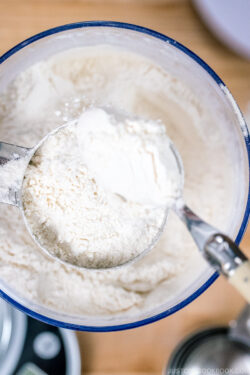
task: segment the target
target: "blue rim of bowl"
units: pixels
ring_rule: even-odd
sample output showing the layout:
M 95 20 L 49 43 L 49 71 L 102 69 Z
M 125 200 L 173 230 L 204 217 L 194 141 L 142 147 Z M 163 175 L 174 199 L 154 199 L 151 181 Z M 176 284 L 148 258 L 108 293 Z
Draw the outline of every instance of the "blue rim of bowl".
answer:
M 185 53 L 204 69 L 222 89 L 227 87 L 220 78 L 203 60 L 190 50 L 173 39 L 153 30 L 137 25 L 127 23 L 108 21 L 85 21 L 59 26 L 39 33 L 27 39 L 15 46 L 0 57 L 0 64 L 18 51 L 34 42 L 51 35 L 65 31 L 79 28 L 90 27 L 104 27 L 117 28 L 131 30 L 157 38 L 171 45 Z M 82 331 L 101 332 L 115 331 L 136 328 L 151 323 L 166 317 L 178 311 L 193 301 L 207 289 L 217 278 L 219 275 L 216 271 L 206 282 L 191 295 L 171 308 L 154 316 L 130 323 L 117 325 L 97 326 L 87 326 L 64 322 L 50 318 L 35 312 L 17 302 L 0 289 L 0 296 L 15 307 L 28 315 L 45 323 L 64 328 Z M 250 138 L 247 126 L 234 99 L 233 99 L 239 121 L 244 129 L 243 135 L 245 140 L 248 155 L 249 173 L 250 171 Z M 248 190 L 248 196 L 243 220 L 237 236 L 235 242 L 239 244 L 246 229 L 249 217 L 250 205 L 250 190 Z M 250 184 L 248 188 L 250 189 Z

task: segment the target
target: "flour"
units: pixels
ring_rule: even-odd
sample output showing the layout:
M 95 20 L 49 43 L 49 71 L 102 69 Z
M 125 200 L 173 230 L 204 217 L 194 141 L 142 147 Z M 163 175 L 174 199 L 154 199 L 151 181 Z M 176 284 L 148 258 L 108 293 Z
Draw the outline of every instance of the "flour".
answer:
M 16 158 L 0 165 L 0 201 L 9 204 L 20 204 L 21 190 L 24 172 L 29 161 L 29 157 L 27 156 L 19 158 L 18 155 Z
M 81 267 L 94 268 L 114 267 L 132 260 L 154 244 L 164 224 L 168 203 L 180 194 L 181 178 L 171 148 L 171 143 L 166 134 L 166 129 L 164 125 L 156 122 L 139 119 L 120 118 L 101 109 L 94 108 L 84 112 L 76 122 L 60 129 L 55 133 L 49 136 L 33 157 L 26 171 L 23 187 L 23 199 L 24 211 L 30 227 L 40 244 L 52 254 L 62 260 Z
M 204 219 L 223 230 L 227 229 L 232 199 L 232 165 L 228 149 L 221 140 L 216 114 L 208 110 L 201 98 L 197 98 L 188 87 L 149 60 L 126 51 L 105 46 L 97 46 L 71 50 L 57 55 L 30 68 L 19 76 L 0 97 L 0 139 L 7 142 L 32 147 L 56 127 L 75 120 L 90 107 L 108 107 L 150 120 L 159 120 L 166 125 L 166 132 L 179 151 L 184 164 L 185 176 L 184 198 L 188 205 Z M 77 270 L 45 256 L 34 244 L 26 230 L 20 213 L 17 208 L 2 205 L 0 219 L 0 278 L 26 301 L 27 306 L 42 305 L 52 310 L 93 319 L 96 315 L 103 316 L 118 315 L 125 318 L 128 314 L 150 316 L 150 311 L 174 297 L 178 299 L 182 291 L 195 280 L 204 268 L 204 264 L 192 240 L 183 225 L 173 212 L 169 214 L 166 229 L 158 243 L 150 253 L 137 263 L 112 271 L 95 271 Z

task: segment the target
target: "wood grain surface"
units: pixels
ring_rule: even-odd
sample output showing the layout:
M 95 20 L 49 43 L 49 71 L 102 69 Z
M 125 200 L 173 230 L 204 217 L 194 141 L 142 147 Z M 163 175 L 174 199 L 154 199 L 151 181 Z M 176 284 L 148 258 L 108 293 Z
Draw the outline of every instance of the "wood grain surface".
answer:
M 144 2 L 139 0 L 96 1 L 73 0 L 0 0 L 0 55 L 4 52 L 22 40 L 36 33 L 51 27 L 67 23 L 86 20 L 112 20 L 129 22 L 152 28 L 176 39 L 194 51 L 208 63 L 220 76 L 226 83 L 239 104 L 243 111 L 250 100 L 250 63 L 237 56 L 222 45 L 209 33 L 200 20 L 190 2 L 183 0 L 148 0 Z M 128 331 L 109 333 L 78 333 L 82 356 L 82 373 L 94 375 L 114 374 L 127 375 L 137 374 L 144 375 L 160 374 L 162 369 L 173 349 L 184 336 L 197 329 L 216 324 L 225 324 L 237 315 L 244 304 L 243 299 L 221 277 L 201 296 L 197 300 L 176 314 L 154 324 Z M 250 256 L 250 230 L 245 234 L 242 246 Z

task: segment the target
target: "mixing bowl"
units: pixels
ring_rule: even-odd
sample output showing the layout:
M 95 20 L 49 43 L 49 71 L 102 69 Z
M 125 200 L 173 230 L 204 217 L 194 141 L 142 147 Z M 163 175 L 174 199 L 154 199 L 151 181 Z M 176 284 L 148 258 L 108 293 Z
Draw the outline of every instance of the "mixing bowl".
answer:
M 0 92 L 2 92 L 11 80 L 34 63 L 49 57 L 58 52 L 81 46 L 92 46 L 102 44 L 117 46 L 142 55 L 154 61 L 164 69 L 174 74 L 190 87 L 197 96 L 202 97 L 209 109 L 218 113 L 218 125 L 222 130 L 225 142 L 231 153 L 233 174 L 233 202 L 231 202 L 232 209 L 228 231 L 238 245 L 242 237 L 248 221 L 250 204 L 249 195 L 249 135 L 247 127 L 236 103 L 224 83 L 208 65 L 196 55 L 185 47 L 174 40 L 162 34 L 139 26 L 117 22 L 93 21 L 65 25 L 51 29 L 36 35 L 22 42 L 0 57 Z M 88 316 L 77 316 L 55 311 L 24 298 L 18 293 L 0 280 L 1 296 L 16 307 L 29 315 L 46 323 L 76 330 L 105 331 L 127 329 L 150 323 L 174 313 L 191 302 L 207 289 L 219 275 L 207 267 L 199 275 L 185 290 L 158 306 L 149 308 L 138 313 L 119 316 L 102 317 Z

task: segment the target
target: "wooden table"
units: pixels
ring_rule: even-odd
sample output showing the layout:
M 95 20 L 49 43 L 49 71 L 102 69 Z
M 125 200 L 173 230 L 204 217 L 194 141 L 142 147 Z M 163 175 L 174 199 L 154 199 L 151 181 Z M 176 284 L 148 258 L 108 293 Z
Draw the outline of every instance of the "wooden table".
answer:
M 208 32 L 199 19 L 191 4 L 184 0 L 168 0 L 159 5 L 157 0 L 152 1 L 126 0 L 109 1 L 59 0 L 0 0 L 0 53 L 4 52 L 17 43 L 34 34 L 48 28 L 67 23 L 85 20 L 96 20 L 101 19 L 123 21 L 137 24 L 152 28 L 178 40 L 198 54 L 213 68 L 227 84 L 243 111 L 250 100 L 250 63 L 237 56 L 225 48 Z M 244 304 L 242 299 L 224 280 L 220 279 L 199 298 L 186 308 L 172 316 L 151 325 L 129 331 L 110 333 L 78 333 L 81 348 L 83 367 L 83 373 L 95 375 L 114 374 L 130 375 L 135 374 L 160 374 L 163 366 L 177 343 L 187 334 L 197 329 L 214 324 L 224 324 L 237 315 Z M 250 256 L 250 229 L 245 235 L 242 245 Z

